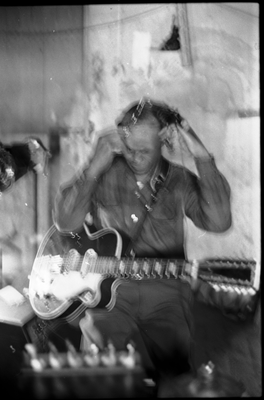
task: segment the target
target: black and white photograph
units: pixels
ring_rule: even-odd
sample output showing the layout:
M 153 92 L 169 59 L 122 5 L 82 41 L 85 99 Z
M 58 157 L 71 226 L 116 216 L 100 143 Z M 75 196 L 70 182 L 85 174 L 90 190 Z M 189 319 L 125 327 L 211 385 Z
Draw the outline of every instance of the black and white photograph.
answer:
M 250 397 L 262 397 L 261 284 L 261 182 L 260 93 L 260 45 L 259 2 L 202 3 L 119 3 L 12 5 L 0 5 L 0 367 L 1 399 L 25 398 L 37 400 L 52 399 Z

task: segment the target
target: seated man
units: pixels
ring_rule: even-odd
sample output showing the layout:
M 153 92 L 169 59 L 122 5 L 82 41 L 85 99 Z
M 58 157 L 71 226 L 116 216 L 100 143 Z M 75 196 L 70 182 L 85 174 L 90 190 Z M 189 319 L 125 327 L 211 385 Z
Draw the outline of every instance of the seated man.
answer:
M 230 192 L 229 184 L 217 168 L 214 160 L 195 133 L 176 111 L 172 110 L 164 104 L 159 104 L 149 100 L 144 100 L 125 111 L 117 124 L 117 129 L 100 137 L 92 160 L 73 181 L 62 188 L 56 197 L 54 211 L 54 223 L 60 232 L 80 232 L 88 213 L 93 219 L 93 224 L 97 230 L 108 226 L 116 229 L 124 237 L 129 237 L 129 243 L 124 249 L 125 254 L 137 257 L 154 257 L 187 259 L 184 248 L 184 220 L 185 216 L 191 219 L 198 228 L 213 232 L 225 232 L 231 225 Z M 165 377 L 178 375 L 190 371 L 191 367 L 190 353 L 192 337 L 192 290 L 189 284 L 176 279 L 146 279 L 136 280 L 130 279 L 119 285 L 115 305 L 111 311 L 95 308 L 89 311 L 101 336 L 101 347 L 110 339 L 117 349 L 123 349 L 129 340 L 137 337 L 139 348 L 143 356 L 148 355 L 154 367 L 154 377 L 158 383 Z M 182 166 L 170 163 L 162 155 L 162 146 L 167 143 L 167 134 L 170 129 L 179 129 L 179 133 L 187 145 L 195 160 L 199 177 Z M 85 322 L 80 325 L 85 331 Z

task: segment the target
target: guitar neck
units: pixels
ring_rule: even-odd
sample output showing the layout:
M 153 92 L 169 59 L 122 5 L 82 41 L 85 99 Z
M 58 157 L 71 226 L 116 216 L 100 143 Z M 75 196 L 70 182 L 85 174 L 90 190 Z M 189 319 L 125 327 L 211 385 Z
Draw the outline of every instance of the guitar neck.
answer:
M 123 258 L 119 260 L 114 258 L 104 257 L 99 257 L 94 263 L 89 260 L 89 262 L 85 261 L 81 271 L 85 274 L 89 272 L 104 274 L 118 278 L 123 278 L 124 277 L 137 279 L 150 278 L 166 278 L 172 277 L 176 278 L 186 273 L 190 274 L 190 264 L 182 260 L 149 259 L 145 258 L 129 259 L 131 258 Z
M 122 258 L 119 260 L 114 257 L 99 257 L 95 254 L 90 253 L 86 253 L 82 262 L 81 271 L 83 275 L 90 273 L 97 273 L 118 278 L 145 279 L 164 278 L 183 278 L 190 276 L 195 279 L 199 278 L 207 281 L 230 282 L 234 284 L 247 285 L 253 286 L 255 273 L 256 261 L 226 260 L 210 260 L 199 262 L 195 260 L 189 261 L 178 259 L 141 258 Z

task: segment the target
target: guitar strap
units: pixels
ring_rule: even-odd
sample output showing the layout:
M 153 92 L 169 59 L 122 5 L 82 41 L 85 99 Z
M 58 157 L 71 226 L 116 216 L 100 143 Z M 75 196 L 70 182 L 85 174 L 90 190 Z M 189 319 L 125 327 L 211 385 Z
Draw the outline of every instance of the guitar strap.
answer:
M 133 248 L 134 243 L 135 241 L 138 237 L 143 227 L 146 217 L 149 212 L 152 212 L 153 207 L 157 201 L 158 199 L 158 193 L 160 190 L 165 184 L 168 175 L 169 169 L 170 164 L 169 163 L 163 156 L 161 159 L 161 163 L 159 175 L 155 178 L 153 185 L 151 185 L 153 191 L 151 195 L 151 199 L 150 204 L 146 204 L 145 207 L 145 211 L 144 215 L 141 219 L 141 221 L 138 225 L 132 237 L 130 237 L 130 238 L 125 251 L 124 252 L 124 256 L 130 257 L 134 257 L 135 255 Z

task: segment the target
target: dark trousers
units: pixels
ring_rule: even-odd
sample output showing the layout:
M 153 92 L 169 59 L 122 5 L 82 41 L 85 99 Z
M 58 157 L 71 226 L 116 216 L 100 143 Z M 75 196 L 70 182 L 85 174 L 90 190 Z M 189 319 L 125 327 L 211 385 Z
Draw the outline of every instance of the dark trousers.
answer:
M 168 279 L 160 280 L 127 280 L 121 283 L 117 290 L 116 304 L 111 311 L 97 308 L 90 310 L 94 321 L 94 325 L 100 332 L 106 345 L 107 341 L 111 340 L 117 350 L 125 350 L 128 342 L 132 340 L 136 345 L 136 349 L 140 352 L 143 366 L 158 376 L 176 376 L 191 370 L 192 316 L 193 295 L 189 284 L 180 280 Z

